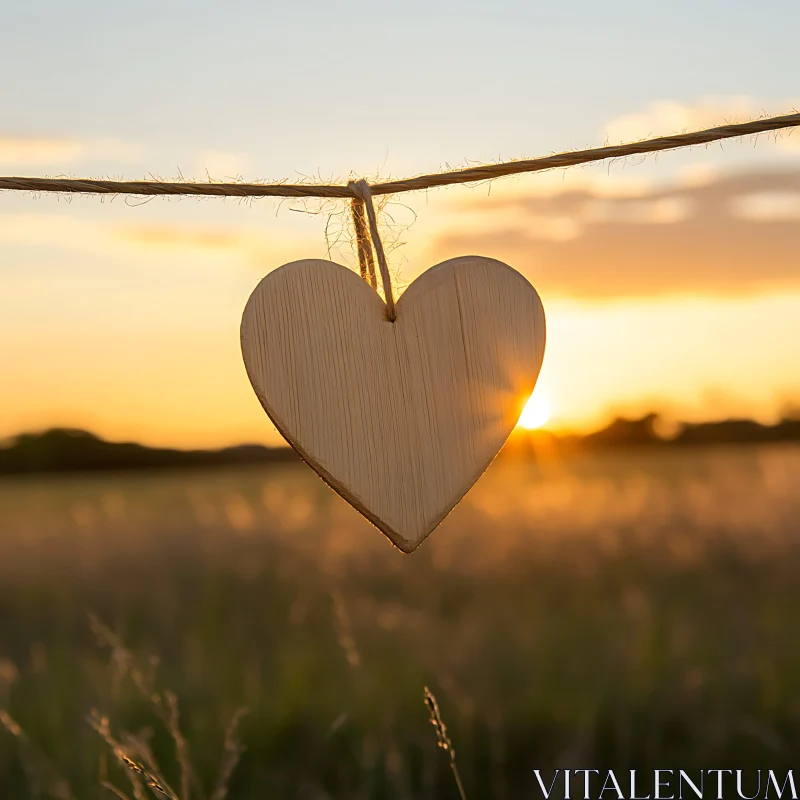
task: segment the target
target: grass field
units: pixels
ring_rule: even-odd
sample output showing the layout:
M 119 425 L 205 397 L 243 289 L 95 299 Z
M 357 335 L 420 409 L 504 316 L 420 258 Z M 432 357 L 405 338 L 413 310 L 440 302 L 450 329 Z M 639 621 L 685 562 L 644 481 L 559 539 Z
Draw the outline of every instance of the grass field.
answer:
M 214 796 L 227 726 L 240 707 L 248 707 L 237 734 L 246 750 L 230 779 L 231 800 L 275 798 L 455 798 L 458 792 L 422 699 L 425 685 L 437 696 L 469 798 L 536 798 L 532 768 L 783 768 L 796 766 L 800 741 L 800 447 L 774 446 L 575 456 L 532 463 L 501 459 L 414 556 L 402 556 L 304 466 L 167 473 L 12 479 L 0 482 L 0 708 L 8 709 L 0 733 L 0 798 L 52 797 L 90 799 L 114 796 L 106 781 L 135 798 L 129 776 L 88 719 L 93 710 L 108 718 L 109 734 L 145 761 L 148 748 L 181 800 Z M 180 775 L 168 690 L 174 691 L 194 777 Z

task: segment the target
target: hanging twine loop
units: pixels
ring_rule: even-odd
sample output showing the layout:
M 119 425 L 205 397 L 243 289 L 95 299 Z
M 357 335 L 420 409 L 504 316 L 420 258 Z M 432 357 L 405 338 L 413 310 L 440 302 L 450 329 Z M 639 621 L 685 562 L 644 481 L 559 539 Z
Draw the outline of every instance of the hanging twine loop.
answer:
M 387 318 L 390 322 L 394 322 L 396 318 L 395 305 L 390 275 L 384 249 L 378 228 L 376 214 L 369 185 L 366 180 L 351 181 L 348 186 L 355 198 L 352 209 L 354 224 L 355 224 L 361 274 L 375 287 L 376 283 L 375 279 L 374 264 L 364 221 L 365 211 L 372 243 L 377 258 L 387 310 Z
M 377 283 L 371 242 L 363 202 L 355 197 L 351 203 L 351 208 L 356 237 L 356 241 L 361 277 L 377 290 Z

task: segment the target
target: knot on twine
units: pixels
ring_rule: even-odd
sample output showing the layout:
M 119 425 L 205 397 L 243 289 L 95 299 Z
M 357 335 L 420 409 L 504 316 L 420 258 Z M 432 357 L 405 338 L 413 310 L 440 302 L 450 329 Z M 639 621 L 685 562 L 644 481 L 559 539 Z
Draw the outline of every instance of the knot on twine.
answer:
M 375 266 L 372 253 L 373 246 L 377 258 L 387 310 L 387 317 L 390 322 L 394 322 L 396 315 L 391 279 L 383 246 L 378 229 L 377 220 L 370 188 L 366 180 L 350 181 L 348 186 L 355 198 L 352 203 L 352 215 L 355 228 L 361 276 L 372 286 L 377 289 Z

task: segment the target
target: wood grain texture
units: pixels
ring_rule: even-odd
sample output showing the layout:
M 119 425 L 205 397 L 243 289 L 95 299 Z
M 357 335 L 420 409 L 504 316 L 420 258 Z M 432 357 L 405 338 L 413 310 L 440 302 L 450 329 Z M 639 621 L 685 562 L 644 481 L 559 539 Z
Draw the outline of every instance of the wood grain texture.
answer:
M 387 321 L 384 301 L 364 280 L 347 268 L 325 260 L 298 260 L 269 273 L 257 286 L 246 305 L 241 326 L 242 351 L 247 372 L 259 400 L 279 431 L 307 463 L 333 488 L 379 528 L 399 549 L 410 553 L 442 521 L 493 460 L 514 427 L 539 375 L 545 347 L 545 318 L 540 298 L 528 281 L 509 266 L 488 258 L 469 256 L 448 260 L 428 270 L 410 285 L 398 301 L 396 322 Z

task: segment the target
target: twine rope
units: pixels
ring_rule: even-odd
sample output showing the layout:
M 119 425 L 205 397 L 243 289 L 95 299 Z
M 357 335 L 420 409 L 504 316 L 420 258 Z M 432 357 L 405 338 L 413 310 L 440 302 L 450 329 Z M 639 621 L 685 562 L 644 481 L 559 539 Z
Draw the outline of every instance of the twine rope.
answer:
M 359 265 L 361 277 L 374 288 L 377 288 L 374 262 L 368 226 L 365 214 L 363 201 L 355 197 L 351 203 L 351 211 L 356 237 L 356 245 L 359 261 Z
M 373 246 L 376 254 L 384 293 L 388 320 L 393 323 L 396 318 L 395 305 L 390 275 L 382 241 L 380 237 L 371 189 L 366 180 L 362 179 L 357 181 L 352 181 L 347 185 L 356 199 L 353 203 L 353 217 L 355 222 L 357 215 L 356 206 L 361 206 L 361 220 L 362 226 L 359 234 L 358 222 L 356 222 L 356 233 L 359 250 L 359 258 L 361 266 L 362 242 L 369 249 L 363 224 L 363 214 L 366 213 Z M 374 264 L 372 276 L 374 281 Z M 367 263 L 371 260 L 371 252 Z
M 563 153 L 532 159 L 479 166 L 375 184 L 369 188 L 374 196 L 489 180 L 513 174 L 530 173 L 624 157 L 705 144 L 716 141 L 800 126 L 800 112 L 756 120 L 625 144 Z M 14 177 L 0 177 L 0 190 L 71 193 L 124 194 L 145 196 L 168 195 L 248 197 L 331 198 L 350 199 L 353 195 L 350 185 L 161 182 L 157 181 L 120 181 L 85 179 Z

